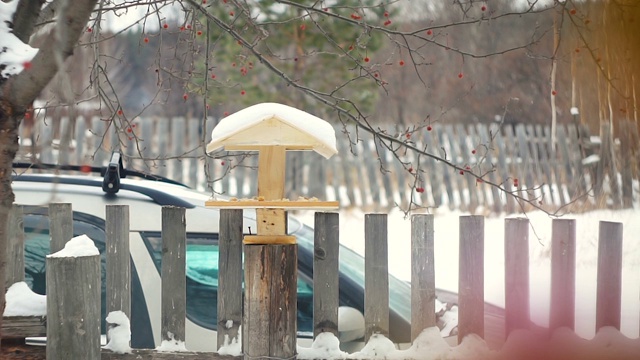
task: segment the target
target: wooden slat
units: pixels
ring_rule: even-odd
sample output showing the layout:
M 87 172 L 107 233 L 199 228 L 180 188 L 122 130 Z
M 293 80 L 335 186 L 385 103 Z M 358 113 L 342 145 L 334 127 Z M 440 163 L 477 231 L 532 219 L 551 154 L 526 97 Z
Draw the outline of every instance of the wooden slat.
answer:
M 161 293 L 161 339 L 169 341 L 175 340 L 180 341 L 185 341 L 186 294 L 186 229 L 185 208 L 171 206 L 162 206 L 162 250 L 161 273 L 162 278 Z
M 47 320 L 47 344 L 46 349 L 47 359 L 85 359 L 89 360 L 100 359 L 100 311 L 101 297 L 100 274 L 100 255 L 95 255 L 72 257 L 46 257 L 46 266 Z
M 420 166 L 425 172 L 425 176 L 428 180 L 434 203 L 432 205 L 439 207 L 443 204 L 442 185 L 444 181 L 443 179 L 444 173 L 448 173 L 448 171 L 444 171 L 440 168 L 444 165 L 438 164 L 433 158 L 428 158 L 423 160 Z M 433 130 L 431 131 L 425 131 L 424 135 L 422 139 L 427 151 L 438 155 L 438 151 L 436 141 Z M 414 168 L 415 169 L 419 168 L 417 163 Z
M 10 317 L 3 317 L 2 322 L 2 340 L 10 338 L 18 338 L 35 337 L 46 336 L 46 316 L 12 316 Z
M 374 146 L 371 146 L 371 140 L 367 137 L 361 141 L 361 147 L 362 151 L 359 157 L 365 166 L 363 166 L 366 175 L 360 180 L 367 179 L 368 183 L 367 187 L 374 204 L 382 204 L 382 197 L 381 186 L 379 177 L 380 175 L 378 159 L 379 157 Z
M 473 334 L 484 337 L 484 218 L 481 216 L 460 216 L 459 235 L 459 305 L 458 338 L 459 343 L 466 335 Z
M 13 204 L 10 211 L 8 221 L 8 242 L 6 252 L 3 256 L 6 256 L 7 265 L 6 270 L 6 288 L 10 287 L 13 283 L 24 281 L 25 277 L 25 261 L 24 238 L 23 209 L 21 205 Z
M 106 275 L 106 303 L 107 314 L 113 311 L 122 311 L 131 320 L 131 266 L 129 242 L 130 218 L 129 209 L 129 205 L 106 205 L 106 221 L 105 225 L 106 259 L 107 272 Z
M 86 148 L 86 122 L 84 116 L 78 116 L 77 120 L 76 118 L 74 133 L 75 132 L 76 147 L 75 154 L 75 164 L 81 165 L 89 162 L 90 159 L 87 158 L 85 154 L 89 153 Z
M 511 332 L 520 329 L 529 329 L 530 319 L 529 308 L 529 220 L 525 218 L 510 218 L 505 220 L 505 336 L 508 337 Z
M 622 254 L 623 248 L 622 244 L 623 224 L 614 222 L 600 221 L 599 230 L 598 262 L 597 281 L 596 318 L 596 331 L 606 326 L 610 326 L 620 330 L 621 315 L 622 267 Z
M 554 173 L 554 169 L 550 163 L 550 158 L 549 143 L 551 140 L 550 132 L 548 140 L 545 136 L 542 125 L 538 124 L 534 125 L 535 131 L 535 136 L 537 147 L 537 151 L 539 168 L 541 169 L 540 176 L 541 181 L 545 184 L 544 186 L 546 197 L 541 201 L 551 204 L 561 204 L 560 195 L 562 194 L 555 192 L 553 185 L 555 184 Z
M 198 150 L 198 144 L 201 144 L 201 140 L 199 136 L 199 128 L 202 122 L 200 119 L 188 119 L 188 140 L 187 144 L 189 149 L 196 149 L 191 151 L 189 155 L 191 159 L 188 159 L 189 167 L 187 178 L 187 183 L 191 188 L 196 188 L 198 184 L 198 170 L 201 170 L 202 166 L 199 166 L 199 161 L 198 157 L 202 155 Z
M 562 327 L 567 327 L 574 330 L 575 322 L 575 289 L 576 267 L 576 225 L 575 220 L 569 219 L 553 219 L 552 224 L 551 263 L 551 291 L 550 314 L 550 327 L 552 330 Z
M 446 191 L 450 209 L 455 209 L 456 207 L 454 194 L 455 190 L 453 186 L 455 182 L 459 181 L 460 175 L 454 170 L 447 169 L 443 169 L 442 172 L 443 178 L 443 182 L 445 186 Z M 448 140 L 445 145 L 445 139 L 447 131 L 444 130 L 450 126 L 439 126 L 435 127 L 436 132 L 438 140 L 438 149 L 440 157 L 451 160 L 453 155 L 450 150 Z
M 73 226 L 72 203 L 51 203 L 49 206 L 50 230 L 51 241 L 50 244 L 50 252 L 54 253 L 63 249 L 65 245 L 73 236 Z
M 365 341 L 368 341 L 371 336 L 378 333 L 388 337 L 389 333 L 389 295 L 388 262 L 387 219 L 387 215 L 383 214 L 365 214 L 365 292 L 364 305 L 365 327 Z
M 557 138 L 559 154 L 557 173 L 559 176 L 558 180 L 559 186 L 565 187 L 569 197 L 568 201 L 573 201 L 580 193 L 578 189 L 573 185 L 577 178 L 573 175 L 575 170 L 576 174 L 575 175 L 581 176 L 577 171 L 579 169 L 574 169 L 572 165 L 568 143 L 570 139 L 564 124 L 557 127 Z
M 167 157 L 174 156 L 177 154 L 170 152 L 169 144 L 173 145 L 176 140 L 175 135 L 170 130 L 170 124 L 177 119 L 162 119 L 157 121 L 157 134 L 152 138 L 157 140 L 158 148 L 156 154 L 159 158 L 157 162 L 158 168 L 156 171 L 161 175 L 180 182 L 180 179 L 176 178 L 173 173 L 169 174 L 168 166 L 176 166 L 177 161 L 173 159 L 167 161 Z M 167 141 L 171 138 L 171 142 Z M 147 144 L 150 146 L 151 143 Z
M 171 120 L 171 135 L 172 137 L 171 152 L 173 156 L 182 157 L 185 155 L 185 148 L 184 144 L 186 139 L 185 134 L 186 126 L 184 117 L 177 117 Z M 179 160 L 172 160 L 172 173 L 171 178 L 179 182 L 183 182 L 183 165 L 182 160 L 178 159 Z M 159 138 L 163 136 L 163 134 L 158 134 Z
M 634 153 L 632 149 L 633 144 L 631 142 L 631 128 L 632 124 L 628 120 L 623 120 L 618 123 L 620 128 L 619 135 L 621 144 L 620 151 L 623 156 L 619 156 L 620 162 L 621 182 L 622 180 L 621 188 L 622 204 L 623 208 L 633 208 L 633 171 Z
M 435 286 L 435 276 L 434 235 L 434 216 L 431 214 L 419 214 L 411 216 L 411 331 L 411 338 L 412 342 L 416 339 L 421 332 L 426 328 L 436 326 L 435 301 L 436 297 Z
M 330 332 L 338 337 L 338 317 L 339 295 L 338 287 L 339 277 L 339 214 L 335 213 L 321 213 L 319 212 L 315 214 L 314 231 L 314 241 L 313 284 L 314 289 L 313 296 L 314 337 L 323 332 Z
M 239 341 L 239 331 L 242 319 L 242 258 L 243 214 L 242 210 L 220 209 L 219 230 L 218 275 L 217 308 L 217 348 L 222 347 L 226 341 L 230 344 Z

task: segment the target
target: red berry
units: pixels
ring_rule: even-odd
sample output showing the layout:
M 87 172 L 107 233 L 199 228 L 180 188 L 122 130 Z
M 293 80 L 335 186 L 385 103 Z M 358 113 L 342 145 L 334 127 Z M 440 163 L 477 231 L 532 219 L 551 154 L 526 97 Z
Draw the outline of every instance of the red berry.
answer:
M 214 79 L 216 78 L 216 75 L 215 74 L 211 74 L 211 78 Z
M 386 20 L 384 23 L 385 26 L 387 26 L 391 24 L 393 22 L 390 20 Z
M 417 187 L 416 190 L 418 193 L 422 193 L 424 192 L 424 188 L 422 187 Z
M 410 139 L 411 137 L 411 133 L 407 133 L 406 136 L 407 139 Z
M 118 109 L 120 110 L 117 110 L 117 114 L 120 116 L 124 115 L 123 114 L 123 113 L 122 109 Z
M 168 24 L 165 23 L 163 26 L 164 29 L 168 29 L 169 25 L 168 27 Z
M 241 90 L 240 94 L 243 95 L 245 95 L 246 94 L 245 90 Z
M 486 7 L 484 4 L 481 8 L 481 11 L 484 11 L 482 12 L 486 11 Z
M 430 29 L 426 31 L 426 34 L 430 36 L 431 34 L 432 36 L 432 30 Z
M 207 0 L 202 0 L 202 4 L 206 4 L 207 2 Z
M 460 175 L 464 175 L 464 170 L 461 170 L 459 171 Z
M 363 61 L 368 63 L 370 60 L 370 58 L 369 57 L 365 57 L 364 59 L 365 60 Z
M 30 61 L 26 61 L 22 63 L 22 65 L 24 69 L 24 70 L 28 70 L 31 69 L 32 65 Z
M 220 165 L 221 164 L 223 167 L 225 165 L 225 161 L 221 161 Z
M 551 93 L 553 96 L 557 95 L 557 92 L 554 90 L 553 89 Z
M 407 170 L 411 173 L 413 172 L 413 168 L 411 167 Z
M 210 105 L 208 104 L 206 104 L 206 109 L 209 110 L 210 109 Z
M 198 30 L 197 32 L 197 36 L 200 36 L 204 33 L 202 31 Z
M 470 170 L 471 168 L 468 164 L 465 168 L 466 170 Z
M 229 115 L 229 112 L 224 112 L 223 115 L 225 117 Z
M 232 67 L 236 67 L 236 63 L 234 62 L 230 65 L 232 65 Z
M 28 119 L 27 120 L 31 119 L 31 114 L 30 112 L 26 112 L 24 115 L 24 119 Z
M 484 181 L 482 179 L 478 178 L 476 178 L 476 182 L 478 183 L 482 183 Z
M 232 18 L 235 14 L 234 11 L 230 11 L 229 14 Z
M 90 27 L 85 30 L 90 33 L 92 32 L 92 28 Z
M 461 71 L 458 75 L 458 79 L 459 77 L 460 79 L 464 77 L 462 76 L 464 76 L 462 72 Z
M 146 43 L 148 43 L 149 42 L 149 38 L 147 37 L 146 37 L 142 40 Z
M 133 132 L 132 131 L 131 127 L 128 127 L 126 131 L 129 133 Z
M 571 15 L 575 15 L 577 12 L 578 11 L 574 8 L 575 9 L 571 9 L 570 12 Z
M 179 30 L 182 31 L 186 30 L 185 29 L 185 27 L 184 26 L 180 26 Z
M 354 49 L 354 46 L 352 45 L 350 45 L 348 49 L 350 51 Z
M 186 27 L 187 29 L 191 29 L 192 27 L 189 23 Z
M 186 93 L 183 94 L 183 99 L 186 101 L 188 98 L 188 94 Z
M 385 11 L 383 15 L 385 16 L 383 17 L 387 17 L 388 19 L 389 15 L 388 11 Z
M 306 26 L 305 24 L 301 24 L 303 25 L 299 25 L 301 26 L 299 27 L 301 31 L 302 31 L 306 30 Z
M 404 66 L 405 64 L 406 63 L 402 60 L 400 60 L 399 63 L 400 66 Z
M 581 52 L 580 51 L 580 48 L 576 48 L 575 51 L 577 53 Z
M 476 149 L 474 149 L 470 152 L 473 154 L 476 154 L 477 150 L 476 152 Z
M 432 126 L 430 125 L 428 126 L 427 127 L 427 131 L 432 131 Z

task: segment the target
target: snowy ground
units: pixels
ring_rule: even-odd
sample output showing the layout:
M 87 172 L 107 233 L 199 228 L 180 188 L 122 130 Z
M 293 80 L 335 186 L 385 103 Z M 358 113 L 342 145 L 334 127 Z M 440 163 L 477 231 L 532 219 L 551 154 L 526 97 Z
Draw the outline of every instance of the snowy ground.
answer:
M 637 338 L 639 334 L 640 292 L 640 210 L 627 210 L 613 211 L 603 210 L 582 214 L 568 215 L 562 218 L 576 219 L 577 249 L 576 300 L 576 331 L 581 337 L 592 338 L 595 333 L 595 321 L 598 232 L 599 220 L 623 222 L 623 291 L 621 331 L 628 337 Z M 552 219 L 542 212 L 532 212 L 527 214 L 531 224 L 530 241 L 531 316 L 533 321 L 543 326 L 548 324 L 550 284 L 550 244 Z M 464 213 L 448 212 L 435 213 L 435 247 L 436 287 L 457 292 L 458 268 L 458 218 Z M 504 217 L 485 217 L 485 297 L 488 302 L 504 307 Z M 410 253 L 410 219 L 405 219 L 404 214 L 398 211 L 391 211 L 388 220 L 389 254 L 389 268 L 391 273 L 401 279 L 409 281 L 411 274 Z M 340 219 L 340 242 L 364 256 L 364 214 L 358 211 L 342 212 Z M 308 224 L 313 225 L 313 214 L 306 213 L 296 215 Z

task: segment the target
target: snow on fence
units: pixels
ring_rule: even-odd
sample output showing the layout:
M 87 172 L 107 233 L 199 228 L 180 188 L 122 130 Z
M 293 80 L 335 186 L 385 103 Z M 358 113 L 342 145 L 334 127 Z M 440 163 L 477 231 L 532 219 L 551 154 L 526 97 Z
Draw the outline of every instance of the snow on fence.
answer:
M 609 125 L 603 125 L 598 137 L 591 137 L 586 128 L 563 124 L 557 127 L 556 146 L 551 146 L 550 126 L 526 124 L 497 126 L 484 124 L 463 125 L 437 124 L 432 131 L 417 131 L 407 140 L 400 129 L 398 136 L 463 168 L 467 166 L 476 173 L 483 174 L 488 181 L 504 184 L 505 189 L 516 191 L 534 203 L 551 208 L 576 202 L 579 208 L 611 208 L 630 207 L 639 194 L 638 181 L 640 177 L 640 139 L 635 122 L 621 121 L 617 132 L 621 135 L 611 142 Z M 203 144 L 210 140 L 210 132 L 216 122 L 211 118 L 205 124 L 199 119 L 172 118 L 140 118 L 133 121 L 130 127 L 118 130 L 99 118 L 86 119 L 79 116 L 73 123 L 67 118 L 36 122 L 36 128 L 21 128 L 19 159 L 35 162 L 86 165 L 105 165 L 113 149 L 121 148 L 128 166 L 157 175 L 162 175 L 197 188 L 224 191 L 230 196 L 243 197 L 255 193 L 256 183 L 257 156 L 251 153 L 235 154 L 220 152 L 214 158 L 205 157 Z M 351 126 L 336 127 L 336 133 L 350 132 L 352 140 L 357 132 L 363 138 L 353 144 L 346 135 L 337 137 L 339 153 L 332 161 L 324 162 L 313 152 L 287 154 L 286 197 L 311 196 L 339 201 L 343 207 L 355 206 L 376 211 L 390 208 L 398 204 L 406 206 L 409 201 L 430 206 L 444 206 L 473 213 L 500 212 L 514 213 L 521 209 L 512 198 L 468 175 L 461 176 L 458 171 L 427 157 L 418 158 L 401 150 L 394 154 L 369 136 Z M 408 171 L 409 166 L 422 175 L 417 185 L 425 189 L 423 193 L 414 192 L 414 179 Z M 71 131 L 69 151 L 63 151 L 60 138 L 67 131 Z
M 548 331 L 566 327 L 572 331 L 575 323 L 576 220 L 553 219 L 552 230 L 550 328 L 540 337 L 531 336 L 537 343 L 523 341 L 523 335 L 512 336 L 499 353 L 481 354 L 485 358 L 548 358 L 637 359 L 640 354 L 640 340 L 629 340 L 607 327 L 620 330 L 622 254 L 622 223 L 600 221 L 598 259 L 596 329 L 605 334 L 589 342 L 560 331 Z M 473 333 L 496 345 L 519 330 L 531 328 L 529 305 L 529 220 L 525 218 L 505 219 L 505 300 L 504 319 L 492 317 L 487 324 L 484 302 L 484 218 L 480 216 L 460 216 L 458 340 Z M 99 358 L 99 333 L 84 330 L 100 317 L 99 305 L 85 306 L 89 298 L 99 292 L 100 274 L 97 256 L 88 256 L 85 261 L 72 251 L 72 255 L 47 258 L 47 286 L 48 298 L 46 332 L 42 329 L 43 318 L 5 317 L 3 323 L 3 338 L 48 335 L 47 359 Z M 450 347 L 437 343 L 425 344 L 423 329 L 435 326 L 434 215 L 418 214 L 411 218 L 412 235 L 411 340 L 421 345 L 405 352 L 387 349 L 375 356 L 360 353 L 356 358 L 415 358 L 416 354 L 423 354 L 426 359 L 442 351 L 455 360 Z M 175 345 L 166 348 L 174 351 L 185 339 L 185 208 L 165 206 L 162 211 L 162 292 L 161 339 Z M 239 338 L 242 320 L 242 285 L 239 279 L 242 272 L 242 210 L 221 210 L 219 242 L 220 248 L 218 306 L 218 329 L 218 348 Z M 338 213 L 315 213 L 314 276 L 314 293 L 314 337 L 323 332 L 338 334 Z M 387 216 L 380 214 L 370 214 L 365 216 L 365 341 L 375 334 L 389 335 L 389 310 L 387 273 Z M 108 311 L 130 312 L 130 264 L 127 241 L 128 222 L 126 205 L 107 205 L 107 291 Z M 215 353 L 165 352 L 157 350 L 134 350 L 132 354 L 118 354 L 102 349 L 101 359 L 222 359 L 227 357 Z M 72 221 L 69 204 L 51 204 L 50 214 L 62 213 L 51 217 L 52 251 L 70 237 L 68 230 Z M 20 263 L 20 236 L 12 238 L 10 263 Z M 292 306 L 288 316 L 277 316 L 273 323 L 296 317 L 296 307 Z M 24 273 L 13 271 L 8 284 L 24 279 Z M 483 346 L 467 348 L 466 358 L 475 358 L 473 351 Z M 243 346 L 246 351 L 253 342 L 245 336 Z M 14 233 L 20 229 L 20 220 L 12 223 Z M 592 348 L 602 352 L 585 352 Z

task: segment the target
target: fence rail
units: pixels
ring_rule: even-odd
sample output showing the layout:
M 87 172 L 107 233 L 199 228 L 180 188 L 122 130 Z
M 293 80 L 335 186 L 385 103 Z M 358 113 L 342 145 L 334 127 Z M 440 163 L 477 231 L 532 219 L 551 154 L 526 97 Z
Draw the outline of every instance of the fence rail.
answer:
M 461 216 L 460 220 L 459 287 L 458 295 L 459 315 L 458 340 L 470 334 L 480 335 L 490 344 L 499 346 L 514 330 L 531 328 L 528 303 L 529 276 L 527 264 L 529 256 L 529 220 L 523 218 L 507 219 L 505 223 L 505 291 L 506 297 L 504 318 L 493 318 L 486 322 L 487 315 L 484 311 L 484 218 L 480 216 Z M 421 214 L 412 216 L 412 296 L 412 342 L 421 330 L 435 325 L 434 299 L 435 289 L 433 268 L 434 252 L 433 246 L 434 216 Z M 365 279 L 369 279 L 365 285 L 365 334 L 389 333 L 388 297 L 380 294 L 389 294 L 388 283 L 379 280 L 388 278 L 385 267 L 387 256 L 386 215 L 367 215 L 365 227 L 375 230 L 366 232 Z M 575 222 L 571 220 L 553 219 L 551 272 L 553 276 L 551 291 L 550 332 L 562 326 L 573 328 L 575 320 L 572 316 L 575 302 Z M 596 330 L 610 326 L 620 331 L 622 258 L 622 223 L 600 222 L 598 261 Z M 172 229 L 173 239 L 163 236 L 162 289 L 181 289 L 185 278 L 183 263 L 185 256 L 184 237 L 177 233 L 184 232 L 184 208 L 164 207 L 163 212 L 163 230 Z M 335 333 L 338 280 L 337 275 L 338 260 L 324 258 L 329 261 L 314 262 L 326 276 L 314 277 L 314 288 L 335 289 L 327 292 L 314 291 L 314 302 L 318 301 L 318 306 L 314 306 L 314 327 Z M 162 339 L 172 338 L 172 334 L 184 334 L 185 291 L 162 291 L 162 302 L 172 306 L 162 306 Z M 321 257 L 321 250 L 334 251 L 338 247 L 337 213 L 317 213 L 315 219 L 315 252 Z M 242 221 L 242 213 L 236 210 L 221 210 L 220 249 L 236 247 L 242 235 L 242 227 L 236 225 Z M 218 331 L 232 339 L 238 339 L 238 329 L 235 325 L 239 318 L 236 307 L 218 307 L 218 324 L 233 321 L 234 326 L 220 326 Z M 59 302 L 71 302 L 80 295 L 72 289 L 79 284 L 72 282 L 59 281 L 55 286 L 47 286 L 48 298 L 57 298 Z M 227 257 L 220 251 L 219 283 L 236 278 L 242 271 L 242 263 Z M 79 325 L 77 316 L 58 318 L 52 308 L 47 307 L 48 324 L 57 324 L 57 332 L 74 332 Z M 77 341 L 61 344 L 47 343 L 47 358 L 64 358 L 64 354 L 74 353 L 83 349 L 67 349 L 70 345 L 85 346 Z M 102 350 L 102 358 L 126 359 L 135 358 L 162 359 L 167 355 L 150 350 L 140 350 L 132 355 L 116 355 Z M 225 299 L 239 299 L 242 295 L 242 284 L 235 281 L 217 294 Z M 111 266 L 107 263 L 108 278 L 120 277 L 130 269 L 117 263 Z M 189 353 L 174 357 L 188 359 L 218 359 L 223 357 L 213 353 Z M 118 291 L 123 304 L 128 304 L 130 294 L 122 288 L 107 286 L 108 300 Z M 111 217 L 107 218 L 106 228 L 126 227 L 125 220 Z M 80 268 L 81 276 L 92 276 L 93 290 L 100 277 L 100 271 L 84 271 Z M 82 308 L 92 312 L 84 315 L 93 319 L 100 316 L 99 305 Z M 71 219 L 66 217 L 51 218 L 52 227 L 70 223 Z M 4 318 L 3 329 L 5 334 L 12 329 L 13 318 Z M 127 262 L 128 256 L 110 257 L 106 261 Z M 107 205 L 107 213 L 123 210 L 109 209 L 112 205 Z M 631 358 L 640 356 L 640 346 Z M 15 261 L 15 254 L 9 254 L 10 261 Z M 59 333 L 56 338 L 63 338 L 67 335 Z M 251 346 L 251 342 L 245 342 L 244 347 Z M 179 320 L 174 314 L 182 314 Z M 225 301 L 219 298 L 218 304 Z
M 568 125 L 558 125 L 555 146 L 551 146 L 551 135 L 549 126 L 520 124 L 515 126 L 437 124 L 432 131 L 423 130 L 412 134 L 407 141 L 476 174 L 482 174 L 484 179 L 500 185 L 507 191 L 513 191 L 539 206 L 553 208 L 574 204 L 573 212 L 591 208 L 630 207 L 639 194 L 638 181 L 640 177 L 640 139 L 635 122 L 623 121 L 620 125 L 621 138 L 610 141 L 609 125 L 603 125 L 600 136 L 592 139 L 585 128 Z M 174 179 L 202 190 L 211 189 L 231 196 L 246 197 L 256 195 L 257 156 L 250 153 L 216 153 L 213 158 L 204 156 L 202 141 L 209 142 L 209 133 L 216 123 L 212 118 L 205 122 L 195 119 L 175 118 L 171 119 L 151 118 L 136 119 L 125 129 L 98 118 L 87 119 L 80 117 L 73 121 L 65 117 L 56 122 L 38 121 L 35 128 L 21 128 L 21 148 L 18 159 L 34 162 L 87 165 L 104 165 L 113 149 L 121 149 L 129 167 Z M 287 197 L 312 196 L 340 201 L 343 207 L 356 206 L 375 211 L 400 205 L 404 207 L 412 201 L 418 205 L 453 208 L 480 214 L 520 211 L 523 204 L 517 204 L 512 197 L 468 174 L 447 166 L 431 158 L 417 156 L 403 150 L 392 152 L 379 141 L 352 127 L 336 128 L 339 154 L 328 162 L 320 161 L 319 155 L 312 152 L 287 154 Z M 70 140 L 66 150 L 62 138 L 65 133 Z M 415 192 L 416 187 L 424 188 L 424 193 Z M 362 137 L 352 143 L 356 133 Z M 417 182 L 413 178 L 416 173 L 420 176 Z M 404 133 L 397 134 L 405 140 Z

